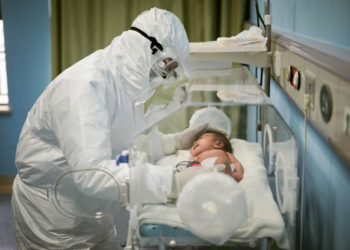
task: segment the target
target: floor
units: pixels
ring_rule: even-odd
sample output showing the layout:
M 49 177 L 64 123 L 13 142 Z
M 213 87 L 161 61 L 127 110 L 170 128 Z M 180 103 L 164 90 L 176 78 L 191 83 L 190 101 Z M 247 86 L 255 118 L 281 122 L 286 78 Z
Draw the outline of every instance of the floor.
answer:
M 11 211 L 11 194 L 0 194 L 0 250 L 17 250 L 13 229 Z M 115 216 L 115 220 L 117 225 L 118 236 L 119 245 L 120 245 L 127 240 L 127 228 L 129 217 L 129 213 L 122 207 Z M 121 247 L 117 249 L 123 249 Z
M 13 231 L 13 227 L 11 218 L 11 195 L 9 194 L 0 194 L 0 250 L 13 250 L 17 249 L 16 245 Z

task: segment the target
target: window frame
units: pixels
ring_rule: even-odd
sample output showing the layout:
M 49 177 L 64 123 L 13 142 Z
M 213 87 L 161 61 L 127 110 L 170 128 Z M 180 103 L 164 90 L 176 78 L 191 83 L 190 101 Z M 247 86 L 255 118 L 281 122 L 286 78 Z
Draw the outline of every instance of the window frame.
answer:
M 0 113 L 11 113 L 12 111 L 9 105 L 8 84 L 7 76 L 6 57 L 5 43 L 4 34 L 4 30 L 3 21 L 4 20 L 0 19 Z

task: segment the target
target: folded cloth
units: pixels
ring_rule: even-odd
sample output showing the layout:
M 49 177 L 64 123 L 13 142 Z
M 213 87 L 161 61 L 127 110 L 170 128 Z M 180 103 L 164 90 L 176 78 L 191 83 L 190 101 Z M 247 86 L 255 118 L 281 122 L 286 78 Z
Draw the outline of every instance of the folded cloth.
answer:
M 266 45 L 267 38 L 265 38 L 262 34 L 263 30 L 260 28 L 256 26 L 252 26 L 248 29 L 250 30 L 245 30 L 238 34 L 238 35 L 230 37 L 221 37 L 217 38 L 217 42 L 223 45 L 228 46 L 242 46 L 250 44 L 258 44 L 262 46 Z

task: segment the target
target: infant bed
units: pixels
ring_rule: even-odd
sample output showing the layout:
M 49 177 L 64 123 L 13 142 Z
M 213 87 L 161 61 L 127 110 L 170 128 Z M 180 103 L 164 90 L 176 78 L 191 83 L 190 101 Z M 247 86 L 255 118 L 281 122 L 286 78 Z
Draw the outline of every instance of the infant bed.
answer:
M 295 215 L 297 207 L 297 188 L 298 180 L 296 168 L 296 142 L 289 129 L 281 118 L 246 67 L 240 67 L 229 69 L 206 70 L 202 72 L 195 72 L 189 85 L 178 85 L 178 89 L 166 89 L 161 93 L 157 93 L 148 106 L 145 118 L 152 125 L 144 128 L 135 139 L 130 151 L 130 166 L 136 170 L 142 168 L 145 162 L 140 163 L 138 158 L 140 152 L 144 153 L 147 162 L 154 164 L 175 164 L 183 159 L 184 152 L 177 152 L 176 154 L 163 157 L 159 162 L 153 154 L 151 146 L 140 142 L 140 136 L 151 136 L 154 130 L 158 130 L 164 133 L 172 133 L 188 127 L 188 121 L 195 111 L 209 106 L 216 107 L 224 112 L 229 118 L 231 122 L 231 143 L 233 147 L 235 156 L 244 166 L 245 171 L 243 180 L 238 184 L 245 192 L 249 216 L 247 220 L 234 231 L 229 240 L 225 241 L 221 246 L 240 247 L 245 246 L 253 248 L 267 249 L 270 242 L 275 242 L 280 249 L 294 249 L 295 227 Z M 179 214 L 175 203 L 149 202 L 140 196 L 138 187 L 144 180 L 136 174 L 130 178 L 129 203 L 131 218 L 129 224 L 128 247 L 136 247 L 156 246 L 160 249 L 177 246 L 185 246 L 190 247 L 212 245 L 208 240 L 200 237 L 189 228 Z M 171 97 L 167 97 L 167 91 Z
M 282 217 L 274 200 L 269 185 L 262 157 L 262 150 L 260 144 L 256 143 L 251 143 L 244 140 L 234 139 L 231 142 L 234 149 L 234 154 L 241 162 L 245 168 L 244 179 L 238 184 L 245 190 L 249 209 L 251 210 L 251 216 L 246 223 L 239 227 L 232 236 L 229 243 L 245 242 L 253 246 L 257 240 L 266 237 L 273 238 L 281 246 L 285 246 L 285 242 L 283 242 L 284 224 Z M 140 225 L 140 236 L 153 237 L 158 238 L 160 235 L 170 237 L 174 234 L 179 234 L 188 240 L 186 244 L 190 244 L 192 240 L 189 239 L 192 234 L 184 230 L 186 227 L 179 216 L 175 204 L 167 205 L 147 205 L 143 207 L 138 218 L 138 222 Z M 175 163 L 183 159 L 181 154 L 177 154 L 173 156 L 166 156 L 156 164 L 162 164 L 162 162 L 171 163 Z M 146 238 L 143 244 L 152 240 Z M 172 226 L 173 227 L 159 226 L 162 225 Z M 182 239 L 183 243 L 186 240 Z

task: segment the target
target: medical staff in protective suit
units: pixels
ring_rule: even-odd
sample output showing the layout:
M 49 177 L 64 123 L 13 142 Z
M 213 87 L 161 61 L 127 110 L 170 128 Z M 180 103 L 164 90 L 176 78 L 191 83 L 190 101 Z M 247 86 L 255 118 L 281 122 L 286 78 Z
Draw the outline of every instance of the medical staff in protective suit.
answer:
M 71 170 L 104 169 L 118 178 L 118 174 L 121 168 L 116 166 L 115 157 L 127 148 L 133 134 L 142 124 L 142 112 L 138 113 L 135 103 L 142 103 L 151 96 L 156 86 L 154 79 L 166 79 L 177 76 L 176 71 L 181 61 L 186 59 L 189 53 L 189 44 L 185 29 L 177 17 L 168 11 L 153 8 L 138 16 L 132 24 L 132 28 L 114 39 L 110 45 L 103 50 L 99 50 L 70 67 L 50 83 L 29 112 L 21 133 L 17 147 L 16 158 L 16 165 L 18 172 L 13 185 L 12 208 L 15 232 L 18 249 L 116 249 L 116 231 L 112 220 L 86 221 L 79 219 L 72 219 L 59 213 L 46 194 L 54 185 L 59 177 Z M 159 144 L 163 153 L 170 153 L 177 149 L 189 148 L 196 134 L 205 128 L 202 126 L 175 134 L 163 136 Z M 98 175 L 76 180 L 76 184 L 81 190 L 108 197 L 111 183 L 105 182 Z

